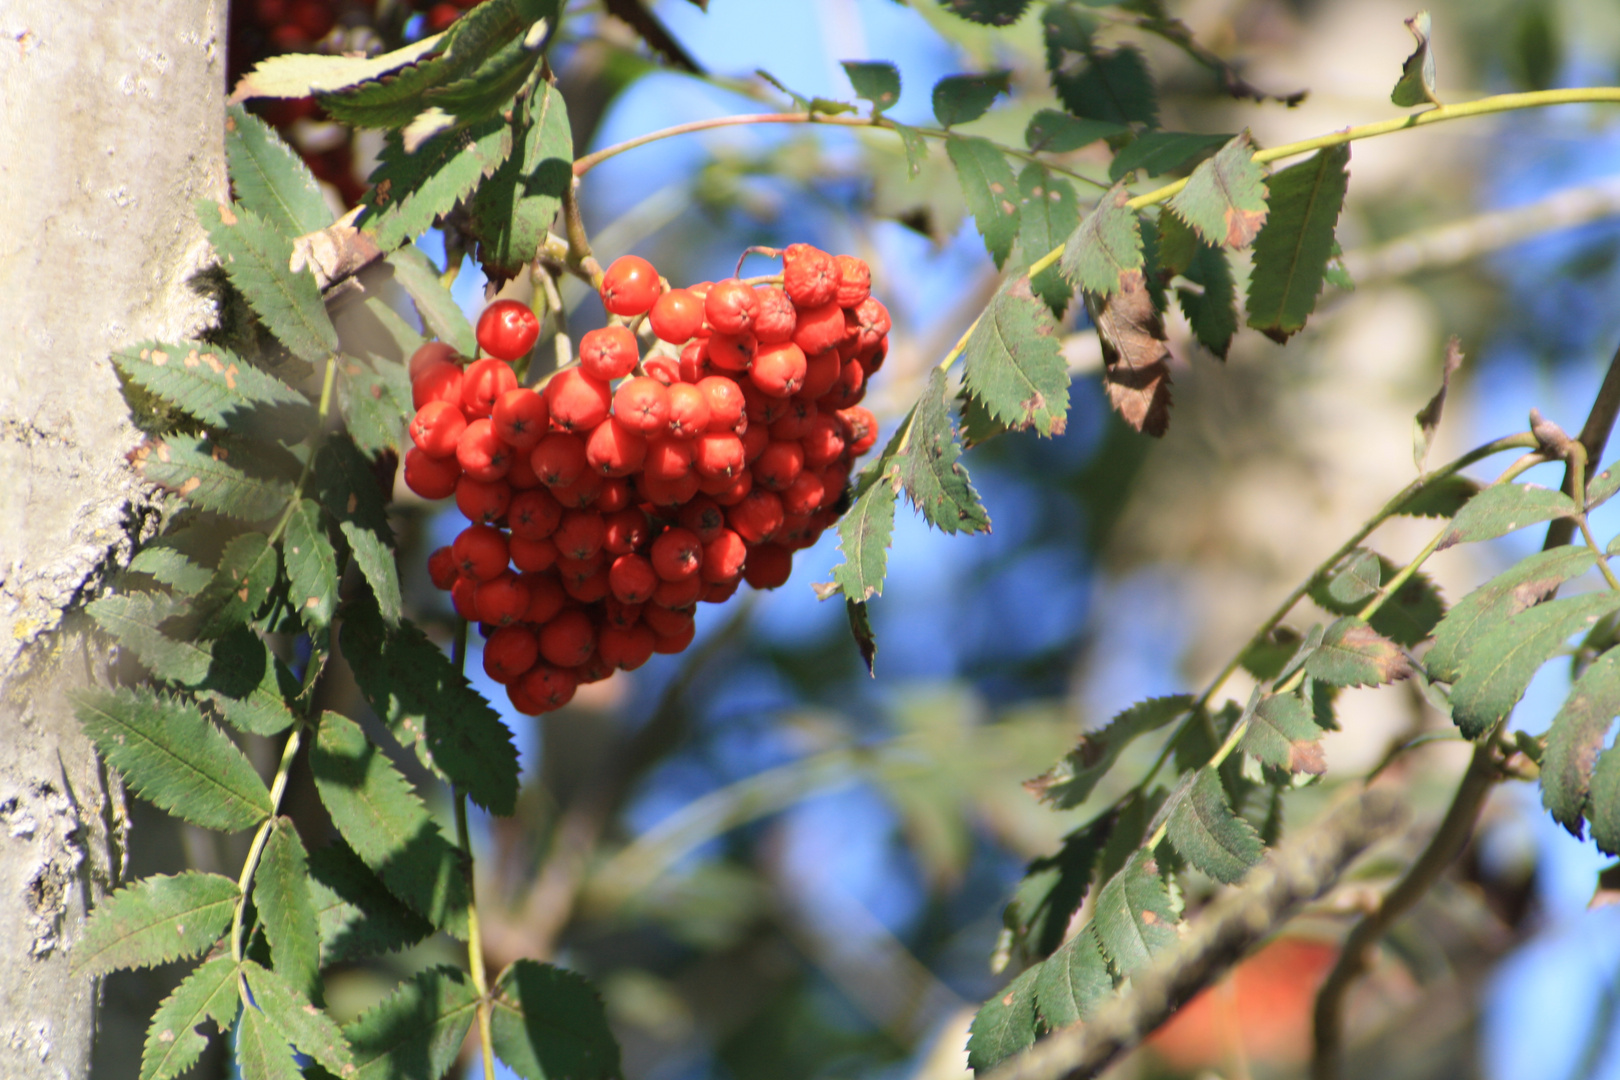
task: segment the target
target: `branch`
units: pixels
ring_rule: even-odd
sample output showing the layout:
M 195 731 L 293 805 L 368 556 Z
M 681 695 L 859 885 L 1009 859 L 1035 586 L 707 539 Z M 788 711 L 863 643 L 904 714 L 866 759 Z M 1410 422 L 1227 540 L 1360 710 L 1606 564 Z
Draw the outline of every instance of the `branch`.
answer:
M 1611 360 L 1578 440 L 1585 449 L 1585 461 L 1596 466 L 1604 450 L 1620 409 L 1620 347 Z M 1554 521 L 1549 527 L 1544 544 L 1544 551 L 1568 544 L 1573 537 L 1575 526 L 1574 519 L 1562 518 Z M 1572 459 L 1566 469 L 1562 490 L 1573 498 L 1576 494 L 1577 473 L 1575 464 Z
M 1239 887 L 1212 903 L 1174 947 L 1159 955 L 1150 967 L 1132 977 L 1129 991 L 1109 1002 L 1088 1021 L 1063 1030 L 993 1070 L 986 1080 L 1074 1080 L 1094 1076 L 1163 1023 L 1176 1009 L 1214 981 L 1273 932 L 1299 907 L 1323 894 L 1357 855 L 1404 824 L 1405 806 L 1392 791 L 1368 790 L 1341 804 L 1318 823 L 1272 851 Z

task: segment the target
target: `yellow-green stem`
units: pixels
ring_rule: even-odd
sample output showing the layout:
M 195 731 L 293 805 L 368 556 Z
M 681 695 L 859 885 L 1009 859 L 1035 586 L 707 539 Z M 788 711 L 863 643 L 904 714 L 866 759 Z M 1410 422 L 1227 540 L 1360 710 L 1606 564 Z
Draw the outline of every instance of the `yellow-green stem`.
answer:
M 466 793 L 453 785 L 452 795 L 458 844 L 465 855 L 466 879 L 468 898 L 468 959 L 469 973 L 479 999 L 476 1014 L 485 1080 L 496 1080 L 491 1023 L 492 1003 L 484 960 L 481 929 L 476 900 L 474 857 L 470 841 Z M 452 662 L 458 672 L 464 667 L 469 629 L 466 619 L 459 619 L 452 647 Z
M 297 724 L 288 736 L 270 791 L 271 809 L 269 816 L 261 824 L 255 834 L 238 880 L 239 897 L 233 914 L 231 938 L 232 957 L 239 962 L 244 956 L 244 922 L 247 903 L 258 864 L 275 820 L 301 740 L 302 726 Z

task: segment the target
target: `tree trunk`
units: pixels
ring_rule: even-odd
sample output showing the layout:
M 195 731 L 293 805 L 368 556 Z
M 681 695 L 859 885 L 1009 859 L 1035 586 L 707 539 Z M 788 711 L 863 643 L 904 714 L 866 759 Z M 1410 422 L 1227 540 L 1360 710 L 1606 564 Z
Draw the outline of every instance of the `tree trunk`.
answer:
M 0 1075 L 10 1079 L 84 1077 L 88 1072 L 97 997 L 92 979 L 69 976 L 70 958 L 90 909 L 117 879 L 122 860 L 122 798 L 75 721 L 66 692 L 104 675 L 107 656 L 75 613 L 127 559 L 151 508 L 123 459 L 137 441 L 108 353 L 139 338 L 177 339 L 196 335 L 213 321 L 212 305 L 188 283 L 210 256 L 191 202 L 225 194 L 223 142 L 224 0 L 145 0 L 136 4 L 11 0 L 0 7 L 0 290 L 0 605 Z

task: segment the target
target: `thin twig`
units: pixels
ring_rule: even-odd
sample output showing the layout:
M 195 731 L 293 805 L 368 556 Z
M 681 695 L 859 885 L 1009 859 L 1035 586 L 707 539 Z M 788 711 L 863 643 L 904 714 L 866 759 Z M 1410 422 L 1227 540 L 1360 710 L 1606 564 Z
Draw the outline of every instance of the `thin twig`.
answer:
M 1611 359 L 1579 439 L 1586 452 L 1586 461 L 1595 465 L 1600 460 L 1620 409 L 1620 347 Z M 1544 550 L 1566 545 L 1573 537 L 1575 522 L 1568 518 L 1555 520 L 1549 527 L 1544 544 Z M 1572 465 L 1566 469 L 1562 490 L 1573 498 L 1576 478 Z

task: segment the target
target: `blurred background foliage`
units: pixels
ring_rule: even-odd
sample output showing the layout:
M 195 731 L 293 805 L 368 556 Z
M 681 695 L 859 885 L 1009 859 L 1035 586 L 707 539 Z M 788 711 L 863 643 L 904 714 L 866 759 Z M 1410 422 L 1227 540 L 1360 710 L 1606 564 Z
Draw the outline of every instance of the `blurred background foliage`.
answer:
M 995 525 L 989 537 L 948 538 L 901 514 L 884 595 L 871 606 L 880 652 L 868 679 L 839 610 L 811 593 L 838 559 L 832 534 L 801 556 L 786 588 L 701 612 L 698 646 L 582 692 L 571 707 L 538 720 L 508 714 L 523 750 L 525 787 L 515 817 L 477 822 L 491 961 L 548 956 L 586 973 L 603 992 L 632 1078 L 960 1077 L 970 1013 L 1008 978 L 991 972 L 1003 908 L 1030 861 L 1051 853 L 1089 811 L 1049 812 L 1019 786 L 1125 704 L 1201 684 L 1288 589 L 1380 503 L 1412 478 L 1411 417 L 1437 386 L 1444 337 L 1458 334 L 1467 357 L 1431 462 L 1521 427 L 1531 404 L 1575 431 L 1620 334 L 1620 124 L 1610 108 L 1572 107 L 1455 124 L 1356 144 L 1340 237 L 1356 288 L 1330 291 L 1309 329 L 1283 348 L 1244 330 L 1224 365 L 1198 348 L 1173 314 L 1175 413 L 1164 441 L 1132 434 L 1105 407 L 1095 340 L 1070 316 L 1071 416 L 1063 437 L 1002 436 L 965 457 Z M 598 255 L 645 254 L 675 283 L 727 277 L 745 246 L 803 241 L 864 257 L 895 320 L 895 350 L 866 403 L 892 425 L 997 282 L 939 147 L 913 180 L 893 134 L 786 126 L 732 128 L 656 143 L 601 164 L 580 195 Z M 1553 826 L 1527 790 L 1499 790 L 1464 862 L 1390 937 L 1383 958 L 1352 999 L 1350 1076 L 1620 1077 L 1620 908 L 1588 909 L 1600 857 Z M 839 59 L 893 60 L 905 80 L 896 120 L 931 124 L 927 89 L 943 74 L 1009 68 L 1012 92 L 969 130 L 1016 145 L 1035 110 L 1050 106 L 1037 11 L 1005 31 L 975 27 L 926 0 L 592 0 L 572 3 L 553 59 L 582 153 L 677 122 L 786 104 L 755 68 L 806 96 L 851 99 Z M 1132 11 L 1099 8 L 1114 36 L 1141 44 L 1159 88 L 1164 129 L 1218 133 L 1250 128 L 1262 147 L 1396 114 L 1387 95 L 1411 43 L 1395 0 L 1167 0 L 1200 44 L 1268 93 L 1310 92 L 1298 107 L 1231 99 L 1197 56 L 1132 27 Z M 1117 1069 L 1116 1076 L 1297 1076 L 1307 1050 L 1310 995 L 1349 919 L 1410 852 L 1378 858 Z M 1445 98 L 1620 80 L 1620 8 L 1603 0 L 1436 0 L 1431 6 Z M 1326 739 L 1327 778 L 1288 797 L 1285 818 L 1294 827 L 1404 742 L 1429 735 L 1383 773 L 1431 817 L 1446 803 L 1467 750 L 1407 684 L 1342 697 L 1343 730 Z M 232 77 L 272 51 L 366 47 L 369 34 L 420 34 L 425 15 L 397 2 L 241 0 L 232 5 Z M 297 105 L 267 111 L 344 203 L 357 198 L 377 147 Z M 425 559 L 457 526 L 400 488 L 396 524 L 412 616 L 448 641 L 453 613 L 425 578 Z M 143 1021 L 172 976 L 161 969 L 109 978 L 96 1076 L 135 1076 Z M 132 873 L 235 866 L 241 855 L 137 803 Z M 333 1009 L 353 1016 L 398 978 L 447 957 L 432 943 L 329 978 Z M 1453 549 L 1429 565 L 1452 599 L 1536 542 L 1524 535 L 1479 550 Z M 1541 730 L 1568 681 L 1549 668 L 1517 711 L 1515 726 Z M 1421 546 L 1432 525 L 1402 519 L 1374 541 L 1399 563 Z M 326 830 L 302 765 L 287 804 L 307 836 Z M 1134 745 L 1108 780 L 1127 785 L 1159 748 L 1153 739 Z M 575 334 L 603 321 L 597 301 L 565 291 Z M 483 280 L 469 260 L 455 288 L 469 314 L 485 303 Z M 1072 168 L 1102 177 L 1107 157 L 1099 145 L 1072 154 Z M 421 246 L 441 262 L 457 240 L 435 232 Z M 1605 538 L 1620 527 L 1611 503 L 1593 522 Z M 293 7 L 311 17 L 298 33 L 280 31 Z

